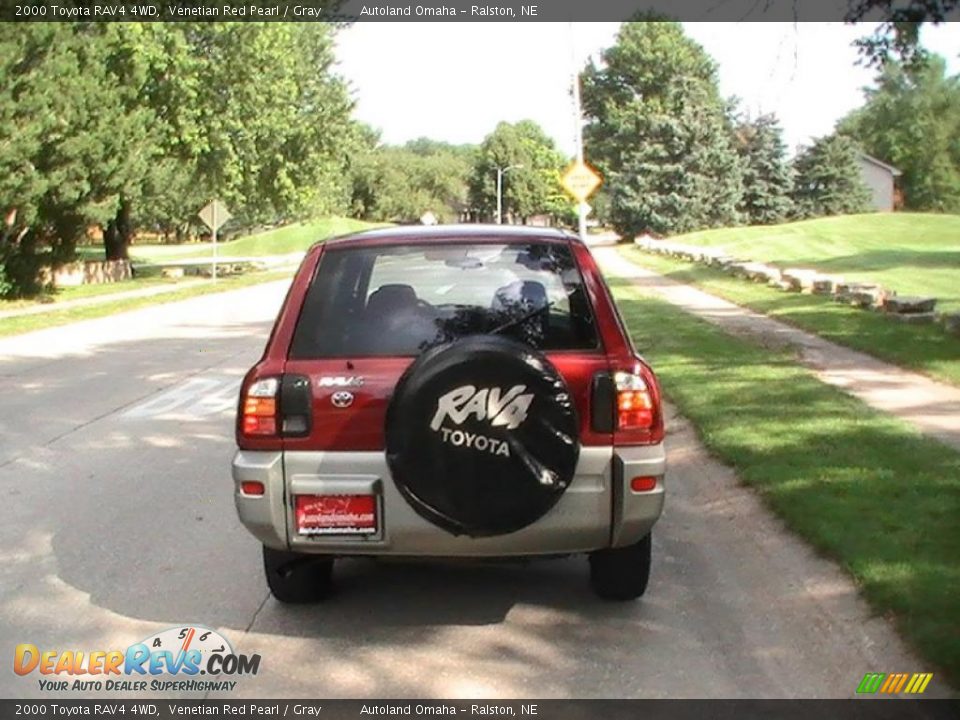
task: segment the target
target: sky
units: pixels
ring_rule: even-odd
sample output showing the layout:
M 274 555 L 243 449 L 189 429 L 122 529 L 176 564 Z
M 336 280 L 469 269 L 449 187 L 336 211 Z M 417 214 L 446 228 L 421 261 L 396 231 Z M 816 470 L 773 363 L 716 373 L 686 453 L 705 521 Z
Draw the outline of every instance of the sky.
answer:
M 359 22 L 339 32 L 337 42 L 338 72 L 349 81 L 356 104 L 355 117 L 379 129 L 383 143 L 398 144 L 423 136 L 454 143 L 479 143 L 502 121 L 535 120 L 568 155 L 575 151 L 575 123 L 569 89 L 573 70 L 612 44 L 619 26 L 615 23 L 387 23 Z M 837 120 L 863 103 L 863 88 L 870 84 L 876 72 L 856 64 L 858 57 L 852 41 L 871 32 L 873 25 L 848 26 L 841 23 L 683 23 L 687 34 L 701 44 L 717 63 L 721 94 L 740 98 L 742 108 L 754 115 L 773 112 L 780 118 L 789 151 L 831 132 Z M 923 46 L 948 58 L 948 72 L 960 74 L 960 23 L 950 23 L 923 29 Z

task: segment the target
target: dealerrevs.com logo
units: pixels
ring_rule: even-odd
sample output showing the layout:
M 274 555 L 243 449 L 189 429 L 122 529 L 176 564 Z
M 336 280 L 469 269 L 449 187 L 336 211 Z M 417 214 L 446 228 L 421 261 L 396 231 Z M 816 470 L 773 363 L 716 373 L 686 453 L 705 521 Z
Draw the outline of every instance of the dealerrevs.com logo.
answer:
M 503 427 L 509 430 L 517 429 L 527 418 L 529 409 L 534 397 L 532 393 L 524 393 L 526 386 L 517 384 L 505 392 L 500 388 L 478 388 L 472 385 L 465 385 L 456 388 L 440 397 L 437 403 L 437 409 L 429 427 L 440 434 L 443 442 L 454 446 L 470 448 L 482 452 L 509 457 L 510 451 L 507 443 L 499 439 L 444 426 L 444 421 L 448 420 L 458 427 L 471 417 L 478 421 L 486 421 L 491 427 Z
M 107 691 L 126 692 L 135 691 L 188 692 L 229 691 L 234 689 L 238 682 L 235 678 L 259 673 L 261 658 L 259 654 L 248 655 L 235 653 L 228 639 L 214 630 L 194 625 L 170 628 L 131 645 L 124 650 L 50 650 L 29 643 L 17 644 L 14 653 L 14 673 L 26 677 L 36 676 L 41 691 Z

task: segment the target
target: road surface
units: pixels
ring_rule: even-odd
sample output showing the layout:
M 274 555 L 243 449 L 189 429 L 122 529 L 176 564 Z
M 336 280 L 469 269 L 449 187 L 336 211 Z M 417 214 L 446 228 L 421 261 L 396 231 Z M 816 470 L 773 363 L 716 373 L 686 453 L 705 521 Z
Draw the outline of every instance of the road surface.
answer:
M 339 593 L 323 606 L 283 607 L 269 596 L 261 574 L 259 547 L 235 519 L 229 470 L 235 390 L 244 371 L 259 356 L 285 289 L 281 282 L 141 310 L 0 341 L 0 655 L 0 698 L 41 696 L 37 674 L 20 678 L 9 669 L 15 644 L 32 643 L 43 649 L 118 650 L 173 625 L 200 624 L 220 630 L 240 652 L 261 654 L 261 674 L 241 680 L 233 696 L 264 697 L 851 697 L 864 673 L 924 671 L 883 619 L 871 617 L 846 575 L 793 538 L 725 468 L 708 458 L 686 422 L 670 413 L 668 507 L 654 534 L 654 567 L 648 595 L 639 603 L 605 604 L 588 591 L 586 559 L 573 558 L 528 564 L 412 564 L 348 561 L 338 566 Z M 943 695 L 949 691 L 934 678 L 926 695 Z

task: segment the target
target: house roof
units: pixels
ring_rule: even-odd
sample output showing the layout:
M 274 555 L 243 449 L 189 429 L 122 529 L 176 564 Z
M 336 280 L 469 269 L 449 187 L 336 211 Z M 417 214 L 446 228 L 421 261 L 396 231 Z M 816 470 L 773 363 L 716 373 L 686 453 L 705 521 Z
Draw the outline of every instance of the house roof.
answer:
M 902 175 L 902 172 L 897 168 L 881 161 L 880 160 L 862 152 L 860 154 L 861 159 L 865 160 L 890 172 L 895 177 Z

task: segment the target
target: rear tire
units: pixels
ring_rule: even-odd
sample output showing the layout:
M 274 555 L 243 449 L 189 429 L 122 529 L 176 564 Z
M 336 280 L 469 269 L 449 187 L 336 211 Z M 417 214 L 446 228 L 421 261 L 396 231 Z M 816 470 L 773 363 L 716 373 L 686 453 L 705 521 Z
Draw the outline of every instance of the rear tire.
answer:
M 637 599 L 643 595 L 648 585 L 652 556 L 651 534 L 648 534 L 635 544 L 619 548 L 611 548 L 592 553 L 589 558 L 591 585 L 596 595 L 605 600 L 624 601 Z
M 327 597 L 333 589 L 332 579 L 333 559 L 328 557 L 278 550 L 263 546 L 263 558 L 266 581 L 273 596 L 282 603 L 297 604 L 317 602 Z

